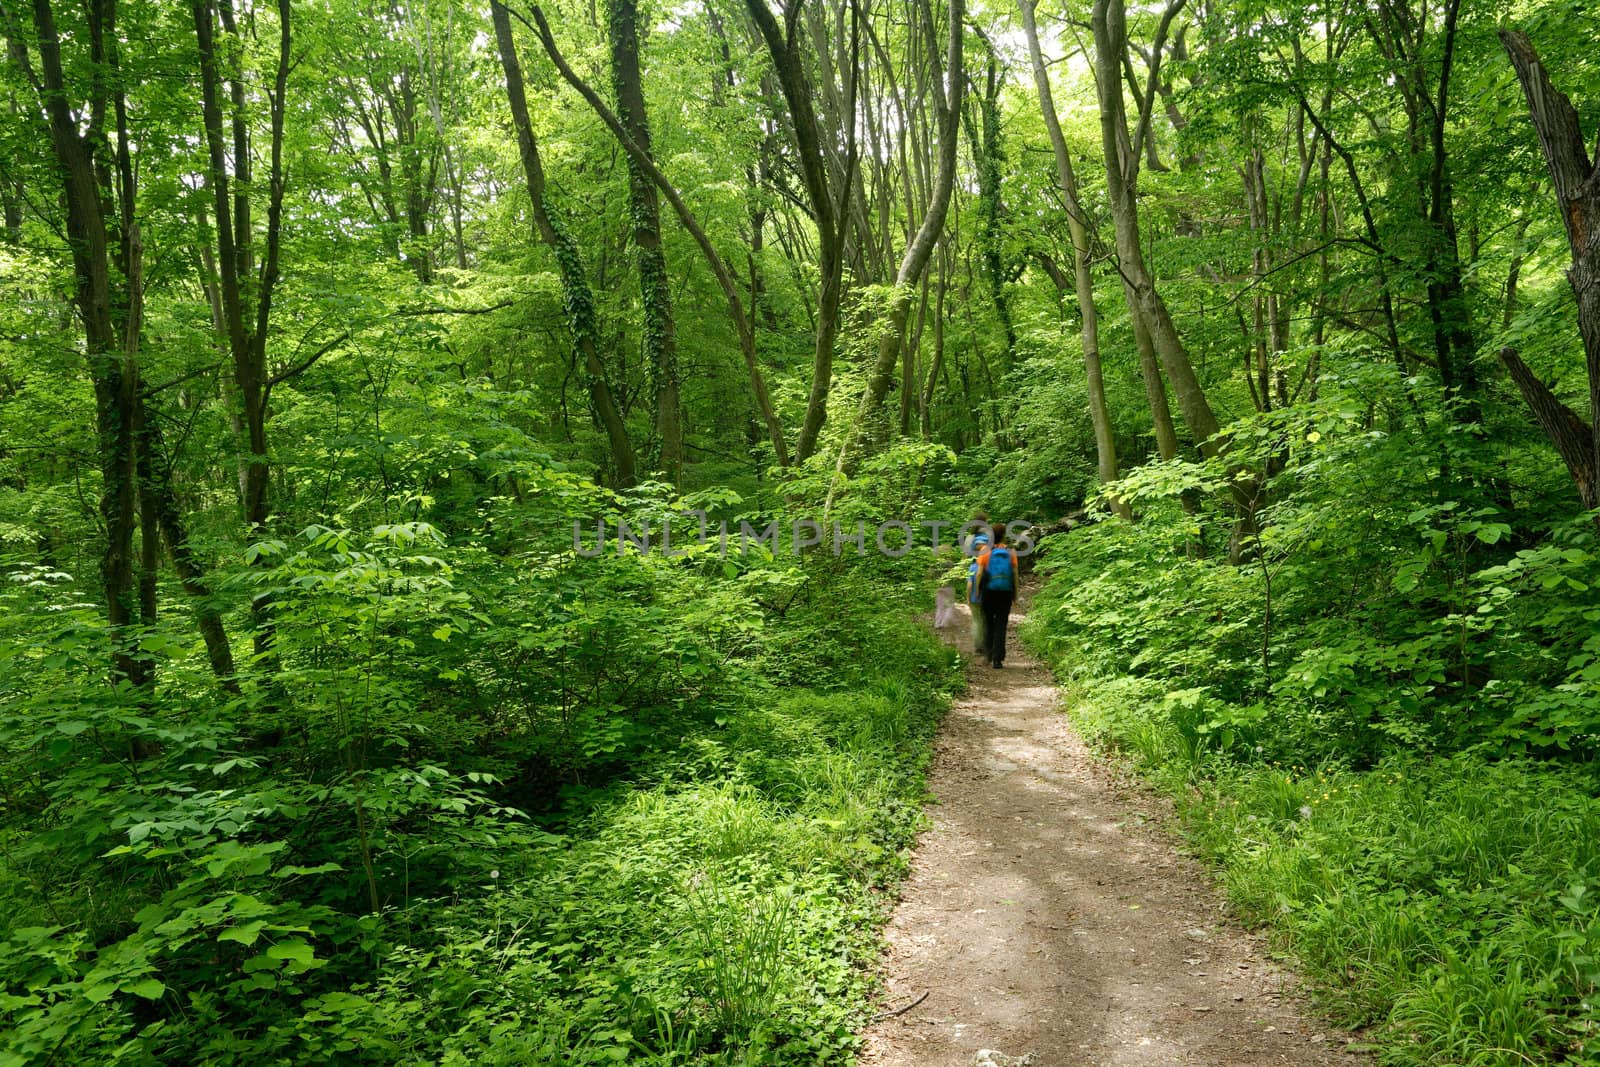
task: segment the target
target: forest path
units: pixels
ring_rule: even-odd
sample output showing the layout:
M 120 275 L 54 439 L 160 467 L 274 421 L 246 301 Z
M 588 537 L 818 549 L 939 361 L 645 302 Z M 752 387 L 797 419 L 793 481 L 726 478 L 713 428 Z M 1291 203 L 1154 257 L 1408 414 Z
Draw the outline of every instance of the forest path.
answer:
M 911 873 L 888 929 L 886 1009 L 893 1010 L 927 993 L 920 1005 L 869 1027 L 862 1062 L 869 1067 L 958 1067 L 1025 1062 L 1037 1067 L 1119 1065 L 1358 1064 L 1366 1061 L 1344 1051 L 1345 1036 L 1307 1018 L 1293 995 L 1291 977 L 1270 962 L 1261 943 L 1231 921 L 1198 864 L 1178 852 L 1156 824 L 1161 805 L 1093 757 L 1061 712 L 1053 678 L 1013 640 L 1024 596 L 1008 644 L 1008 666 L 999 672 L 967 658 L 969 689 L 942 724 L 930 776 L 932 828 L 919 839 Z M 943 636 L 970 653 L 967 616 L 960 614 Z

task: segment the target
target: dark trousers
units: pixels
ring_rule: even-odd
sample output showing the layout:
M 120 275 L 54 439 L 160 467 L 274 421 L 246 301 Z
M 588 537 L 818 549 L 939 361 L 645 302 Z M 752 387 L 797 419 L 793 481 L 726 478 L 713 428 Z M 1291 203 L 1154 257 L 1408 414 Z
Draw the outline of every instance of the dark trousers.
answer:
M 1007 622 L 1013 603 L 1014 591 L 985 590 L 982 596 L 982 609 L 985 619 L 985 658 L 989 662 L 997 665 L 1003 663 L 1006 651 L 1005 647 Z

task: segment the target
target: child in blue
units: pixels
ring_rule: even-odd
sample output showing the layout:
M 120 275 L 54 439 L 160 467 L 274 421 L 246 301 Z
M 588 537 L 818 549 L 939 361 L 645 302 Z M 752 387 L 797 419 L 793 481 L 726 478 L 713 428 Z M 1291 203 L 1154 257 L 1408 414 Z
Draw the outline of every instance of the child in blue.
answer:
M 986 512 L 978 511 L 963 530 L 979 527 L 976 531 L 962 540 L 960 547 L 963 554 L 970 559 L 965 593 L 970 612 L 972 648 L 974 655 L 985 655 L 986 639 L 984 616 L 981 605 L 981 591 L 977 583 L 978 568 L 977 555 L 990 544 L 991 535 Z

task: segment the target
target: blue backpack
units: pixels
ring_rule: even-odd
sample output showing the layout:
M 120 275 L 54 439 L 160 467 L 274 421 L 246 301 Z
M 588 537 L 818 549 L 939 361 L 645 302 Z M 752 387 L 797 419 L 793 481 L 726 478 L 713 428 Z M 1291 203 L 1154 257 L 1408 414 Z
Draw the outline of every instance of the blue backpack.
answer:
M 1003 545 L 991 550 L 989 554 L 984 585 L 985 591 L 1015 591 L 1015 564 L 1013 550 Z

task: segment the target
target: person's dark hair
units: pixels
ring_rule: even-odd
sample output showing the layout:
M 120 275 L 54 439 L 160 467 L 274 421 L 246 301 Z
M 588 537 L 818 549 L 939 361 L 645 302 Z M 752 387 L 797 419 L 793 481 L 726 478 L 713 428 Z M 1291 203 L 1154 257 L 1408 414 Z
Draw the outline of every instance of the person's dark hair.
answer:
M 993 543 L 997 545 L 1004 544 L 1006 540 L 1007 529 L 1005 523 L 996 523 L 992 528 L 992 533 Z
M 989 519 L 987 513 L 982 510 L 974 511 L 973 520 L 975 522 L 988 523 Z

